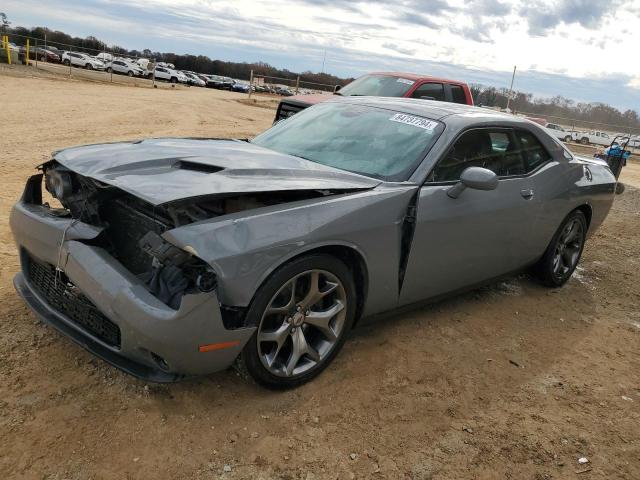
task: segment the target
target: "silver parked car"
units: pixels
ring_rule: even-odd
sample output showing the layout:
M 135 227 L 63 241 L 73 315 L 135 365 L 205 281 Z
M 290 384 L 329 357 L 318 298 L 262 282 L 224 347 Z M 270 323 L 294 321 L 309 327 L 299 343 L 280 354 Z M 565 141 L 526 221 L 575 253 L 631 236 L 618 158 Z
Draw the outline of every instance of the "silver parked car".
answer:
M 587 237 L 604 221 L 614 198 L 616 179 L 605 162 L 576 157 L 539 126 L 520 118 L 468 106 L 420 100 L 361 97 L 324 102 L 281 122 L 250 141 L 170 138 L 75 147 L 58 152 L 28 181 L 23 196 L 11 211 L 11 225 L 20 253 L 22 269 L 15 279 L 16 289 L 39 316 L 95 354 L 133 375 L 160 382 L 221 370 L 236 362 L 264 386 L 280 388 L 296 386 L 313 378 L 334 359 L 353 325 L 405 305 L 436 299 L 532 267 L 544 285 L 559 287 L 570 278 L 579 260 Z M 43 200 L 42 184 L 63 206 L 55 209 Z

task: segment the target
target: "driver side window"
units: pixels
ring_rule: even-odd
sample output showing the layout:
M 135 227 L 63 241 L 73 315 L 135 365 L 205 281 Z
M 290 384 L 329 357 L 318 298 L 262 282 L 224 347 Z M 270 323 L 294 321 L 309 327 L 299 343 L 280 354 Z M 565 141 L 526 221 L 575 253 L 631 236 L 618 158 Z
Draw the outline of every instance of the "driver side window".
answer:
M 526 173 L 525 163 L 511 130 L 507 129 L 474 129 L 464 133 L 455 143 L 444 158 L 438 163 L 427 179 L 428 182 L 437 183 L 441 182 L 458 181 L 462 172 L 469 167 L 480 167 L 488 169 L 502 177 L 516 175 L 521 175 Z

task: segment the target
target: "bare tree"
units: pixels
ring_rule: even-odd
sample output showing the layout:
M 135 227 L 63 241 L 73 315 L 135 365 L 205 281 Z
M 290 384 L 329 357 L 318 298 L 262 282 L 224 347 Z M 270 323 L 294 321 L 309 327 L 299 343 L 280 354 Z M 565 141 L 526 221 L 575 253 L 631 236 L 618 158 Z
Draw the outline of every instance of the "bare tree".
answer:
M 0 12 L 0 28 L 2 32 L 3 36 L 5 33 L 5 29 L 9 27 L 11 23 L 10 21 L 9 23 L 7 16 L 4 12 Z

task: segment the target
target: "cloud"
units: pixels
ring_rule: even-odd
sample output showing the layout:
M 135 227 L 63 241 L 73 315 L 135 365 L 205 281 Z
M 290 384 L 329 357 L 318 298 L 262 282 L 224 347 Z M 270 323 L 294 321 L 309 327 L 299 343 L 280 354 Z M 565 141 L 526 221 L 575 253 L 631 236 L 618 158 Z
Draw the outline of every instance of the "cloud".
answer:
M 396 52 L 400 53 L 400 54 L 412 56 L 416 53 L 416 49 L 405 48 L 397 45 L 393 43 L 386 43 L 382 44 L 383 47 Z
M 563 23 L 567 25 L 576 24 L 588 29 L 595 29 L 606 19 L 612 16 L 617 8 L 622 4 L 624 0 L 562 0 L 552 3 L 547 0 L 531 0 L 521 7 L 519 12 L 528 21 L 529 32 L 533 35 L 543 35 Z

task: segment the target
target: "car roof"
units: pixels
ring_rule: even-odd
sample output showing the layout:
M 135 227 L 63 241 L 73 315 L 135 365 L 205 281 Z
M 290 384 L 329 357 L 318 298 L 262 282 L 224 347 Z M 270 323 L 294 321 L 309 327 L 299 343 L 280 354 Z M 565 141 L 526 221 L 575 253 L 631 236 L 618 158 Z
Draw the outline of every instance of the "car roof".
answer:
M 341 102 L 357 104 L 389 109 L 404 113 L 412 114 L 436 120 L 441 120 L 447 117 L 467 118 L 479 122 L 507 122 L 531 124 L 531 122 L 525 118 L 489 109 L 461 104 L 431 100 L 391 97 L 343 97 L 337 96 L 327 101 L 334 102 Z
M 449 83 L 466 85 L 466 82 L 438 77 L 405 72 L 372 72 L 367 75 L 382 75 L 396 77 L 401 77 L 407 79 L 416 81 L 423 80 L 436 81 L 445 83 Z

